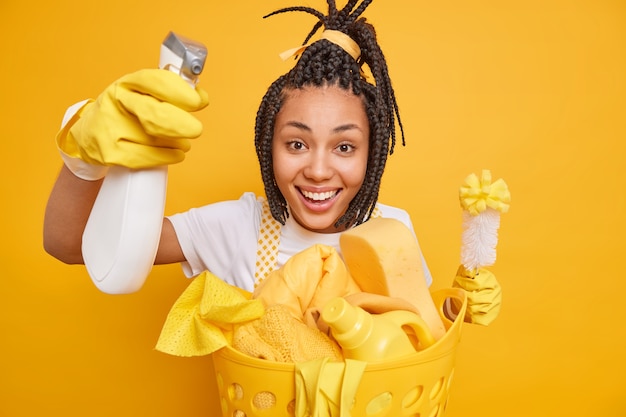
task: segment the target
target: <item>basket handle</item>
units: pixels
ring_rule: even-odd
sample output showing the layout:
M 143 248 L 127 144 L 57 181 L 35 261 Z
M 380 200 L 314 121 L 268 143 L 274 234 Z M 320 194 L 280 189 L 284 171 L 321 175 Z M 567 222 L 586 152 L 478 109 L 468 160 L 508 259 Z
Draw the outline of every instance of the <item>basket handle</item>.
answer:
M 449 329 L 456 320 L 463 320 L 467 306 L 467 296 L 465 291 L 460 288 L 444 288 L 431 292 L 431 296 L 439 314 L 446 328 L 446 330 Z M 455 320 L 448 318 L 445 313 L 445 304 L 448 299 L 453 299 L 457 300 L 459 305 L 461 306 Z

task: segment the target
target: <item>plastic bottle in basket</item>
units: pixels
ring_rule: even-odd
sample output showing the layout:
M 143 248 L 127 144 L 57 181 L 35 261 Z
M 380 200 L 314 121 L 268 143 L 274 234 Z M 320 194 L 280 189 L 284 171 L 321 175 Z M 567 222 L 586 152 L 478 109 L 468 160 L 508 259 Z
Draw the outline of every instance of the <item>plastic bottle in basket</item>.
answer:
M 324 306 L 322 313 L 322 319 L 329 325 L 332 335 L 342 348 L 344 357 L 369 362 L 376 362 L 409 355 L 425 348 L 436 342 L 423 319 L 414 313 L 402 310 L 391 311 L 380 314 L 371 314 L 359 307 L 350 304 L 344 299 L 339 297 L 333 299 Z

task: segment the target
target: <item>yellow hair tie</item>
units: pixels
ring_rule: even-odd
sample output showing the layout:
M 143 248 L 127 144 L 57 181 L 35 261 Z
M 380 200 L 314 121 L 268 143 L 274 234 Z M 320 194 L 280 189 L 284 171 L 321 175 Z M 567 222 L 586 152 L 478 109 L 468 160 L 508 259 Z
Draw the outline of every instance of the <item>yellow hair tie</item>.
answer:
M 489 207 L 503 213 L 508 211 L 511 197 L 507 185 L 501 178 L 492 183 L 490 170 L 483 170 L 481 180 L 477 175 L 472 174 L 467 177 L 459 192 L 461 205 L 466 210 L 472 215 L 475 216 L 484 211 Z
M 335 44 L 340 47 L 350 55 L 355 61 L 361 56 L 361 49 L 355 41 L 343 32 L 335 30 L 326 30 L 322 32 L 320 39 L 325 39 Z M 280 56 L 284 61 L 292 57 L 300 55 L 312 42 L 307 43 L 309 44 L 290 49 L 280 54 Z

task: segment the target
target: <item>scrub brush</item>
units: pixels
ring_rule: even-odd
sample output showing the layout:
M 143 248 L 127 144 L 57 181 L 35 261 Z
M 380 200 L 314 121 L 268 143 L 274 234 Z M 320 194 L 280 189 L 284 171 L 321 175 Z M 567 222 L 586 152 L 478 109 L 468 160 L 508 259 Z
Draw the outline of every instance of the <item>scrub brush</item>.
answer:
M 459 196 L 461 205 L 463 209 L 463 227 L 461 253 L 461 263 L 467 272 L 477 272 L 480 268 L 494 265 L 496 258 L 496 248 L 498 240 L 498 231 L 500 224 L 500 214 L 508 211 L 511 197 L 506 183 L 501 178 L 492 183 L 491 171 L 483 169 L 481 179 L 475 174 L 468 175 L 460 189 Z

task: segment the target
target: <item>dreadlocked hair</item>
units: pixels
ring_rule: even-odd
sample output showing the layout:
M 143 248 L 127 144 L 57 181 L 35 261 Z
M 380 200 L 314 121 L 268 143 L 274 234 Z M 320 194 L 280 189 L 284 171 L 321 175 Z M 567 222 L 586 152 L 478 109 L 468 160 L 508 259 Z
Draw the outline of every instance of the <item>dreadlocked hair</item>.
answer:
M 400 129 L 404 146 L 404 132 L 384 55 L 377 41 L 374 27 L 360 16 L 373 0 L 349 0 L 343 9 L 338 10 L 334 0 L 328 0 L 328 16 L 310 7 L 291 7 L 278 10 L 263 17 L 265 18 L 287 12 L 304 12 L 314 15 L 319 20 L 304 40 L 304 46 L 321 27 L 330 30 L 341 31 L 357 43 L 362 55 L 356 60 L 341 47 L 325 39 L 320 39 L 305 48 L 293 69 L 272 83 L 263 98 L 257 113 L 255 128 L 255 145 L 266 195 L 273 218 L 284 225 L 288 215 L 287 204 L 275 181 L 272 157 L 272 143 L 275 119 L 289 91 L 306 87 L 337 86 L 362 98 L 370 127 L 368 162 L 363 184 L 343 215 L 337 220 L 335 227 L 352 227 L 368 220 L 377 202 L 381 179 L 388 155 L 393 153 L 396 141 L 396 120 Z M 366 63 L 375 81 L 369 84 L 361 69 Z

